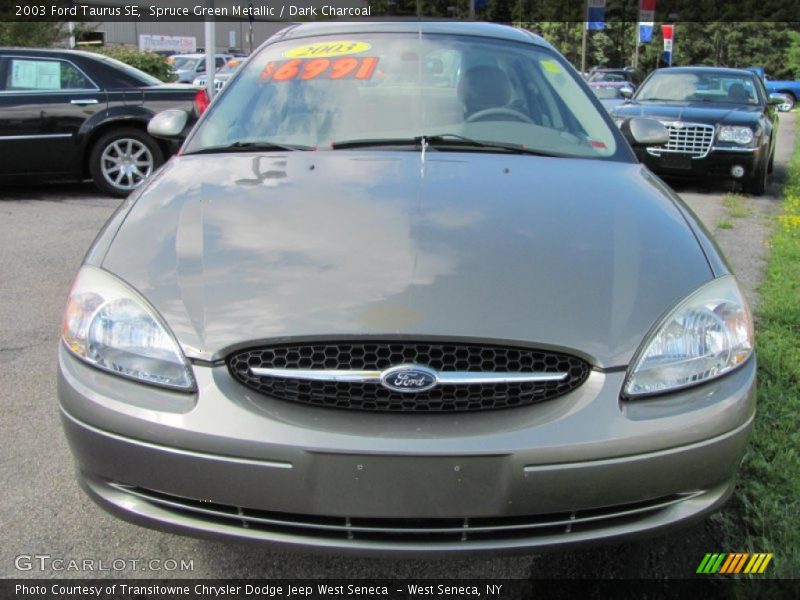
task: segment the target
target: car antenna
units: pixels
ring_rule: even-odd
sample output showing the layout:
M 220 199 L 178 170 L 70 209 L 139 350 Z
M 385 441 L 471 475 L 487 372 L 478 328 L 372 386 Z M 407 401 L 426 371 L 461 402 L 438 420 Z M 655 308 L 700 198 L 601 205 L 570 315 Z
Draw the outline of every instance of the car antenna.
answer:
M 424 176 L 425 168 L 426 150 L 427 152 L 428 143 L 427 136 L 422 135 L 420 138 L 421 153 L 420 157 L 421 161 L 421 176 L 425 177 Z

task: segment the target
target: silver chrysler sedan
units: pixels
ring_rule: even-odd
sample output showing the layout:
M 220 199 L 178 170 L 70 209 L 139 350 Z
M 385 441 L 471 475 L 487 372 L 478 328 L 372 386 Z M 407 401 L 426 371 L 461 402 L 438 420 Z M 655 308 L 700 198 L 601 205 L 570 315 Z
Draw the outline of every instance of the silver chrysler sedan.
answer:
M 59 352 L 59 392 L 63 421 L 83 488 L 99 505 L 128 521 L 175 532 L 266 542 L 285 547 L 399 553 L 533 550 L 633 536 L 689 522 L 721 507 L 731 492 L 755 412 L 752 320 L 743 293 L 709 234 L 676 195 L 636 159 L 631 147 L 666 143 L 661 123 L 631 118 L 620 131 L 570 64 L 542 39 L 522 30 L 484 23 L 394 22 L 305 24 L 284 29 L 252 55 L 188 134 L 181 151 L 118 209 L 94 242 L 70 289 Z M 181 136 L 188 115 L 170 110 L 150 121 L 152 134 Z

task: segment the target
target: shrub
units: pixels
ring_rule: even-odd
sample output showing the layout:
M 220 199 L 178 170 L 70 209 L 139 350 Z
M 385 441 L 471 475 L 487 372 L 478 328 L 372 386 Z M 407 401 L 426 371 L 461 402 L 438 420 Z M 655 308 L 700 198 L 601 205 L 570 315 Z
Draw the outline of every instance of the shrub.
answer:
M 102 47 L 92 49 L 97 52 L 118 60 L 147 73 L 165 82 L 175 81 L 175 77 L 165 57 L 153 52 L 149 52 L 141 51 L 127 47 Z

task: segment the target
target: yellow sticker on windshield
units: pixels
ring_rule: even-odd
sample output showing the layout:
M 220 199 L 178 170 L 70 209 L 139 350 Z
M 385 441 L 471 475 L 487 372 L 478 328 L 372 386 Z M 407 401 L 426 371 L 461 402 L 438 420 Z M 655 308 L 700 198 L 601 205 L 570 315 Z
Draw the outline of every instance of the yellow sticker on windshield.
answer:
M 284 56 L 288 58 L 324 58 L 350 55 L 362 53 L 370 49 L 371 45 L 365 42 L 349 41 L 345 40 L 310 44 L 298 47 L 284 52 Z
M 540 62 L 544 69 L 551 73 L 558 74 L 562 73 L 562 70 L 558 63 L 552 60 L 544 60 Z

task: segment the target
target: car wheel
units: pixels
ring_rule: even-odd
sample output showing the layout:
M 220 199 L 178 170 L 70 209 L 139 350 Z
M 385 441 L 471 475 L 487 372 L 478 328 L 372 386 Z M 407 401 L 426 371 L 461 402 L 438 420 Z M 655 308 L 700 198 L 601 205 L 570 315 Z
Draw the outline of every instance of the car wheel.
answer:
M 792 110 L 796 102 L 795 98 L 792 94 L 788 93 L 783 93 L 785 100 L 782 104 L 777 105 L 777 109 L 782 112 L 788 112 Z
M 752 178 L 744 183 L 744 191 L 748 194 L 755 196 L 759 196 L 763 195 L 767 187 L 768 171 L 768 167 L 765 163 L 753 174 Z
M 89 159 L 89 170 L 96 186 L 102 191 L 118 197 L 124 197 L 143 183 L 151 173 L 163 163 L 164 159 L 162 151 L 155 140 L 140 130 L 133 128 L 121 128 L 110 131 L 99 138 L 92 148 Z
M 774 154 L 775 152 L 773 148 L 773 151 L 770 157 L 767 169 L 767 173 L 771 174 L 773 172 L 774 168 Z

